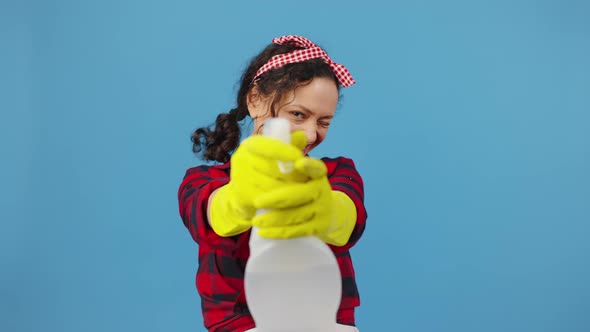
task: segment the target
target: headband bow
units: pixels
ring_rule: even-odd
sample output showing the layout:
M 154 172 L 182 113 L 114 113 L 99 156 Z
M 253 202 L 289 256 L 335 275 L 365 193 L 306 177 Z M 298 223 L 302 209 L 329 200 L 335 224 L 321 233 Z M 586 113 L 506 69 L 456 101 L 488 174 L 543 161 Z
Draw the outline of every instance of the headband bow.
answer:
M 320 58 L 331 67 L 341 86 L 346 87 L 353 85 L 355 81 L 348 70 L 344 65 L 333 62 L 324 50 L 308 39 L 304 37 L 293 35 L 288 35 L 273 39 L 272 42 L 276 44 L 283 45 L 287 44 L 304 48 L 288 53 L 275 55 L 268 60 L 257 72 L 253 80 L 254 81 L 261 75 L 270 70 L 279 68 L 287 64 L 301 62 L 316 58 Z

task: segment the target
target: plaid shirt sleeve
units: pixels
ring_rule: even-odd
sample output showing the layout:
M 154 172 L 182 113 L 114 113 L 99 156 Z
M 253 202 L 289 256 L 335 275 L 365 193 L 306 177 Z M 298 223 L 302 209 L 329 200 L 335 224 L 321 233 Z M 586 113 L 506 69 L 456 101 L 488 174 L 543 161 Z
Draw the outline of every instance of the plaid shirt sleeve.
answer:
M 242 332 L 254 327 L 254 322 L 247 307 L 243 286 L 244 271 L 249 254 L 248 244 L 250 231 L 231 237 L 221 237 L 212 230 L 207 221 L 207 205 L 209 196 L 213 191 L 229 182 L 229 163 L 217 166 L 199 166 L 188 170 L 180 186 L 178 193 L 180 216 L 193 238 L 199 245 L 199 266 L 196 278 L 196 285 L 201 298 L 201 303 L 205 327 L 211 332 Z M 365 228 L 366 213 L 363 202 L 364 197 L 362 180 L 356 169 L 352 160 L 344 158 L 329 159 L 324 157 L 328 170 L 328 177 L 333 189 L 346 193 L 353 201 L 357 210 L 357 222 L 349 242 L 342 247 L 330 246 L 336 256 L 341 271 L 343 289 L 342 300 L 337 316 L 338 324 L 355 325 L 354 308 L 360 305 L 354 270 L 349 250 L 360 238 Z
M 231 246 L 231 242 L 223 240 L 225 239 L 216 235 L 207 222 L 207 209 L 208 199 L 212 192 L 229 182 L 229 165 L 225 164 L 220 166 L 200 166 L 189 169 L 186 173 L 179 190 L 178 195 L 180 214 L 185 225 L 196 242 L 201 245 L 207 245 L 213 248 L 222 248 Z
M 222 237 L 216 234 L 209 225 L 207 218 L 207 211 L 208 199 L 212 192 L 229 182 L 229 163 L 216 166 L 198 166 L 188 170 L 180 186 L 178 194 L 180 214 L 185 225 L 193 238 L 199 245 L 199 265 L 196 277 L 196 287 L 201 298 L 201 306 L 204 324 L 209 332 L 241 332 L 255 327 L 254 322 L 248 311 L 243 287 L 244 272 L 249 252 L 249 232 L 230 237 Z
M 354 203 L 357 211 L 357 218 L 356 223 L 348 243 L 343 246 L 337 246 L 329 245 L 336 257 L 340 267 L 342 278 L 342 299 L 337 318 L 338 324 L 355 325 L 354 308 L 360 305 L 360 298 L 355 277 L 355 272 L 350 253 L 350 249 L 359 241 L 365 229 L 367 214 L 364 204 L 364 186 L 363 181 L 352 160 L 342 157 L 333 159 L 329 158 L 322 158 L 328 169 L 328 178 L 333 190 L 341 191 L 348 195 Z

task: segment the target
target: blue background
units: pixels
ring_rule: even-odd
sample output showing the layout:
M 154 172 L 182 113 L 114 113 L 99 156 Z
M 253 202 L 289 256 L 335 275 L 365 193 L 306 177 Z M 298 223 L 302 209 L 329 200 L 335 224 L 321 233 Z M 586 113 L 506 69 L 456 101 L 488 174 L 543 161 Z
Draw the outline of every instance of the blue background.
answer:
M 0 331 L 201 331 L 200 301 L 193 284 L 197 263 L 197 247 L 182 224 L 177 211 L 176 191 L 186 169 L 201 162 L 191 154 L 190 133 L 233 106 L 239 76 L 250 58 L 278 35 L 303 34 L 323 46 L 335 60 L 348 66 L 359 84 L 343 91 L 342 105 L 327 139 L 312 155 L 352 157 L 365 180 L 369 218 L 366 233 L 353 252 L 362 299 L 357 318 L 361 331 L 590 331 L 590 4 L 583 1 L 392 1 L 335 2 L 331 1 L 255 2 L 142 1 L 6 0 L 0 1 L 0 139 L 2 159 L 0 177 L 0 318 Z

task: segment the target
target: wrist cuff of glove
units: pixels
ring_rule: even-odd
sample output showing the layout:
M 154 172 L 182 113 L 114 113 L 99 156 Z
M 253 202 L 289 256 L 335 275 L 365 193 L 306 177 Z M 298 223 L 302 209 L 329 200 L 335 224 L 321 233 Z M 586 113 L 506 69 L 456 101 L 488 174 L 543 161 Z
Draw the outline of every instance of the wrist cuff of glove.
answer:
M 228 237 L 240 234 L 248 230 L 251 226 L 250 220 L 244 217 L 239 215 L 234 207 L 232 207 L 232 203 L 229 184 L 220 188 L 212 199 L 209 214 L 210 218 L 209 222 L 214 232 L 223 237 Z
M 356 208 L 353 201 L 345 193 L 338 191 L 332 191 L 332 220 L 331 224 L 324 233 L 319 235 L 320 239 L 329 244 L 337 246 L 344 246 L 350 238 L 355 226 L 357 217 Z

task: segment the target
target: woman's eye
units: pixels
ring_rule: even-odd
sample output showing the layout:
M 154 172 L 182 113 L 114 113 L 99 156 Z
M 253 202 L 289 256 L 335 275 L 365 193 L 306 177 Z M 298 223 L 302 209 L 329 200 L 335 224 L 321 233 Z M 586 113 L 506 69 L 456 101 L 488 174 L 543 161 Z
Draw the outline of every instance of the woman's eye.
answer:
M 319 122 L 319 125 L 325 128 L 329 127 L 330 125 L 330 123 L 328 122 Z
M 298 119 L 303 119 L 305 114 L 301 112 L 295 111 L 291 112 L 291 114 L 295 117 L 300 118 Z

